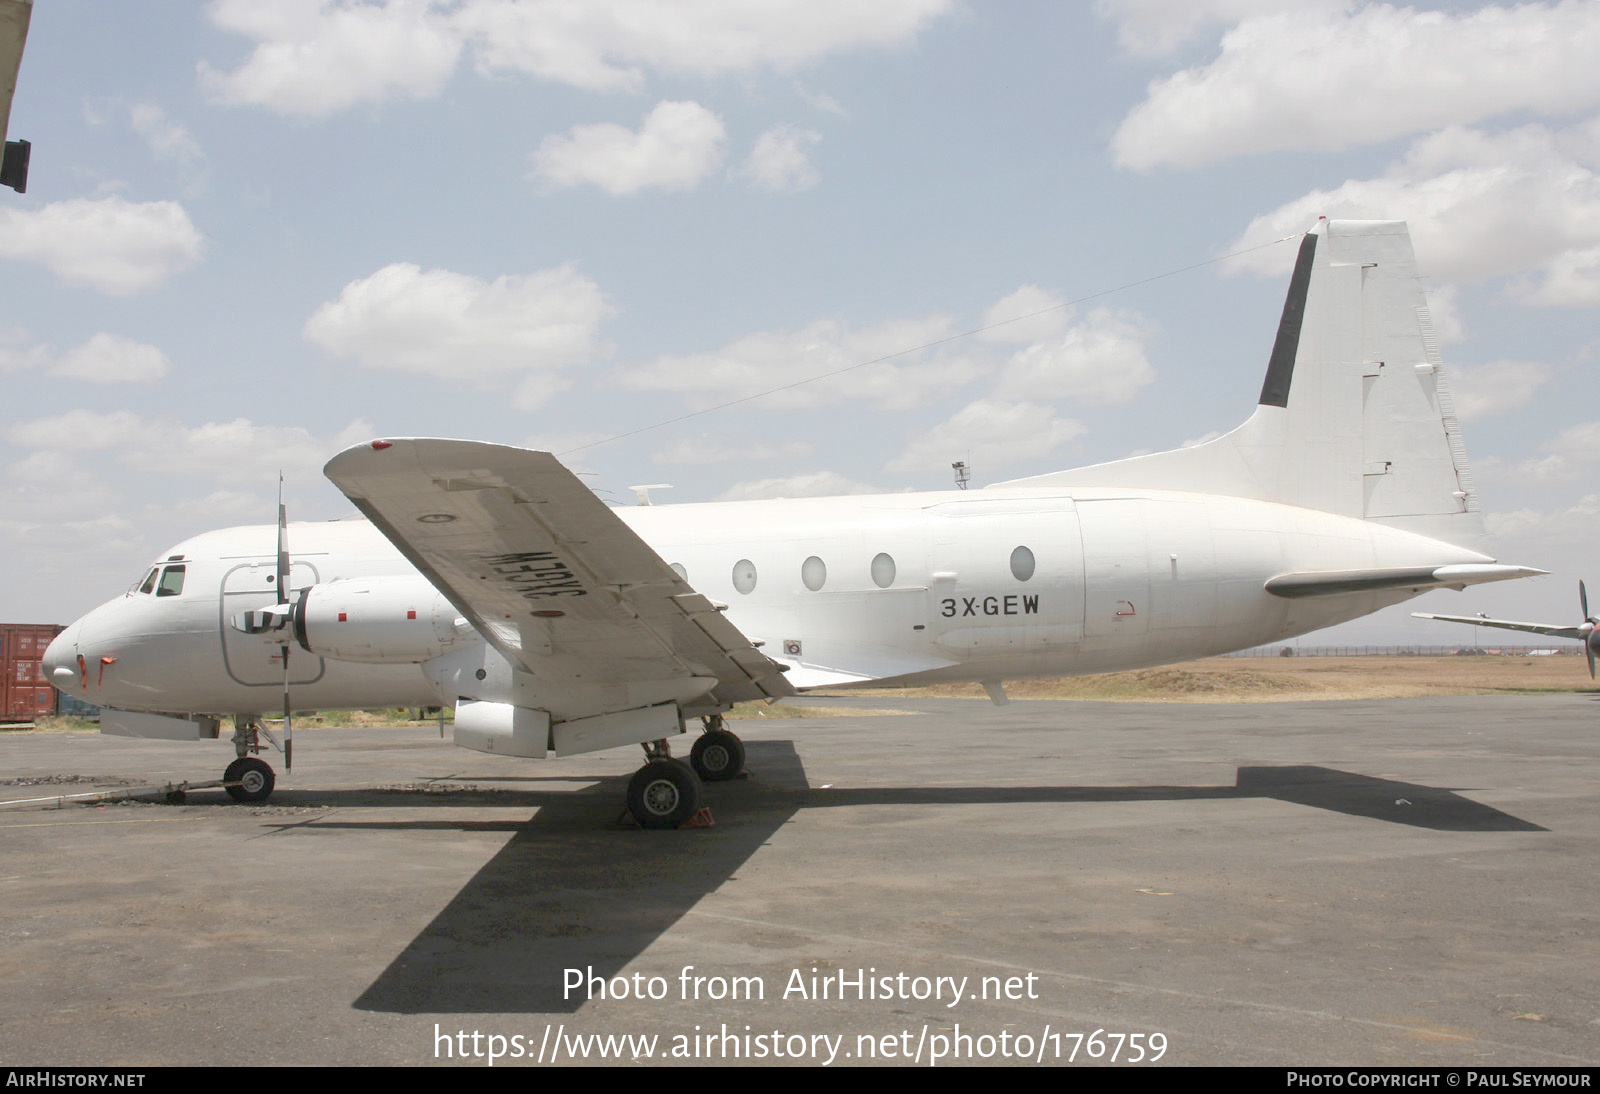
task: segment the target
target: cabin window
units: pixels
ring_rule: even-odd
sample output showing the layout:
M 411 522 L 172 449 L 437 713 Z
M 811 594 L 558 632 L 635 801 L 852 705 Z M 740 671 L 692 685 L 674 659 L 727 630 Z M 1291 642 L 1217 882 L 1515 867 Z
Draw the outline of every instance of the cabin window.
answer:
M 749 594 L 755 589 L 757 581 L 757 572 L 753 562 L 747 559 L 741 559 L 733 566 L 732 578 L 735 589 L 742 594 Z
M 1026 582 L 1033 576 L 1036 566 L 1035 558 L 1031 549 L 1025 546 L 1018 546 L 1012 552 L 1010 558 L 1010 568 L 1013 575 L 1019 582 Z
M 818 556 L 809 556 L 802 565 L 801 576 L 806 587 L 812 591 L 819 591 L 824 586 L 826 579 L 826 565 Z
M 688 581 L 686 569 L 681 563 L 671 563 L 670 568 L 681 580 Z
M 167 566 L 162 574 L 156 593 L 157 597 L 179 596 L 183 590 L 185 575 L 185 566 L 181 565 Z
M 148 594 L 152 593 L 155 587 L 159 573 L 159 567 L 152 568 L 138 589 L 139 593 Z
M 889 554 L 880 552 L 872 560 L 870 570 L 873 581 L 879 588 L 889 588 L 893 583 L 896 576 L 896 566 L 894 560 Z

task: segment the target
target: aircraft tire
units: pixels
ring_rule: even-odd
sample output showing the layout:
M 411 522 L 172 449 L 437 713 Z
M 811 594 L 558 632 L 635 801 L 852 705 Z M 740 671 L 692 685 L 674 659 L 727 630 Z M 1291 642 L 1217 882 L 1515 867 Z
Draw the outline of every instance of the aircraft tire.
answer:
M 637 771 L 630 782 L 627 798 L 628 809 L 640 826 L 649 829 L 672 829 L 680 826 L 697 814 L 701 804 L 701 783 L 695 772 L 681 760 L 664 759 L 648 762 Z
M 690 761 L 695 771 L 703 781 L 712 782 L 732 779 L 744 772 L 745 750 L 742 741 L 732 732 L 722 729 L 714 729 L 702 733 L 692 746 Z
M 237 759 L 227 767 L 223 776 L 223 781 L 240 784 L 226 787 L 227 793 L 237 803 L 247 803 L 264 801 L 269 797 L 275 785 L 275 775 L 272 768 L 262 760 L 252 757 Z

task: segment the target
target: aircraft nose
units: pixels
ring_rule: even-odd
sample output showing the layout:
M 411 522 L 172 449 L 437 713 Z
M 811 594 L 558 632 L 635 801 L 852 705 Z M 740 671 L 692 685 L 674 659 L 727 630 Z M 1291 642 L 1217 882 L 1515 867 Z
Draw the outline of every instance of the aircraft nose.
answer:
M 68 627 L 47 646 L 42 659 L 42 665 L 45 676 L 58 690 L 72 691 L 81 684 L 81 675 L 77 663 L 77 650 L 79 630 L 78 623 Z

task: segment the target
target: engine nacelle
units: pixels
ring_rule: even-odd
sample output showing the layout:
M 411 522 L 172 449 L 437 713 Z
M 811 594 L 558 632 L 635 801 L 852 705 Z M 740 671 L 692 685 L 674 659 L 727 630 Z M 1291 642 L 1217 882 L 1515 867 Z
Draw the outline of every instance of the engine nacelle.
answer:
M 295 638 L 303 649 L 329 659 L 374 664 L 422 663 L 457 647 L 481 640 L 445 597 L 421 576 L 389 576 L 338 580 L 310 586 L 294 605 L 293 624 Z

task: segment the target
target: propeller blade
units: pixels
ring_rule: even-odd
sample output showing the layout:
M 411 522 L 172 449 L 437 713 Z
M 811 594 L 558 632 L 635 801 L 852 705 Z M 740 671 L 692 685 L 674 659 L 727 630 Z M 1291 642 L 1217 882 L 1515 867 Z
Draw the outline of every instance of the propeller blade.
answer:
M 286 508 L 282 498 L 283 480 L 280 472 L 277 550 L 277 566 L 276 579 L 278 604 L 288 603 L 288 586 L 290 579 L 290 562 L 287 543 Z
M 1595 622 L 1589 615 L 1587 603 L 1586 589 L 1584 582 L 1580 579 L 1579 585 L 1581 610 L 1585 621 Z
M 283 648 L 284 690 L 284 753 L 286 770 L 292 770 L 292 716 L 290 698 L 289 656 L 290 645 L 286 643 Z
M 286 509 L 283 499 L 283 477 L 280 470 L 279 489 L 276 584 L 278 604 L 288 605 L 291 563 L 288 549 Z M 282 650 L 285 770 L 292 770 L 292 720 L 290 686 L 290 651 L 292 637 L 284 642 Z
M 1596 679 L 1596 645 L 1599 640 L 1596 636 L 1600 635 L 1600 631 L 1591 633 L 1584 643 L 1591 679 Z

